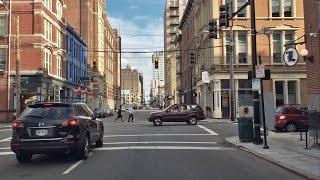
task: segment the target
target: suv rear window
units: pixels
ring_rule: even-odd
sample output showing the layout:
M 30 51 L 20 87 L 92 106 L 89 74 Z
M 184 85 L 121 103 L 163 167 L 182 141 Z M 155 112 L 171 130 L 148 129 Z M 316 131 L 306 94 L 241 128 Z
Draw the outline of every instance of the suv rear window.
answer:
M 53 119 L 68 118 L 72 116 L 72 108 L 70 105 L 62 104 L 64 105 L 59 105 L 55 104 L 49 105 L 39 104 L 41 105 L 36 104 L 38 105 L 32 105 L 27 107 L 22 113 L 20 117 L 21 118 L 32 117 L 36 117 L 44 119 L 47 118 Z
M 203 108 L 202 110 L 201 106 L 197 105 L 191 105 L 189 106 L 192 111 L 196 111 L 203 112 Z M 188 107 L 188 109 L 189 109 L 189 108 Z

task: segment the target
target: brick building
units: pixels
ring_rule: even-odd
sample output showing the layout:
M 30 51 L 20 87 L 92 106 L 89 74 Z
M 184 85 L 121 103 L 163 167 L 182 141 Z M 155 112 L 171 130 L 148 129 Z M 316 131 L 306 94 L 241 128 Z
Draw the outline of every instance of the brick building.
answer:
M 209 20 L 214 19 L 219 19 L 219 5 L 226 3 L 233 3 L 233 13 L 246 1 L 234 0 L 223 0 L 222 2 L 211 0 L 189 0 L 182 19 L 180 23 L 180 27 L 182 34 L 180 43 L 181 53 L 181 69 L 180 67 L 181 79 L 182 101 L 189 102 L 191 101 L 199 103 L 203 107 L 209 106 L 213 110 L 212 114 L 214 118 L 229 118 L 230 114 L 230 62 L 232 57 L 229 50 L 226 47 L 233 39 L 234 43 L 234 76 L 235 80 L 234 87 L 236 114 L 240 106 L 252 105 L 252 98 L 251 83 L 248 79 L 247 73 L 252 67 L 251 37 L 250 34 L 250 14 L 249 7 L 242 11 L 238 16 L 234 18 L 234 37 L 230 37 L 230 28 L 223 28 L 219 39 L 209 39 L 207 33 Z M 266 103 L 266 110 L 269 121 L 269 125 L 271 128 L 273 119 L 272 115 L 275 107 L 285 104 L 307 104 L 306 91 L 306 64 L 302 57 L 299 57 L 298 64 L 294 67 L 287 67 L 284 63 L 282 57 L 286 47 L 285 45 L 294 41 L 304 35 L 304 14 L 302 4 L 303 0 L 263 0 L 256 4 L 256 19 L 257 29 L 260 33 L 265 28 L 272 30 L 270 34 L 265 34 L 259 33 L 257 36 L 257 52 L 266 68 L 271 69 L 271 76 L 272 80 L 264 82 L 264 88 Z M 204 84 L 201 80 L 201 74 L 204 70 L 210 73 L 210 84 Z M 190 66 L 190 53 L 196 53 L 196 65 Z M 193 91 L 197 92 L 197 97 L 192 97 L 191 86 Z M 304 48 L 304 45 L 297 45 L 298 51 Z
M 139 79 L 139 74 L 138 70 L 134 69 L 131 68 L 130 65 L 126 65 L 128 66 L 124 69 L 121 69 L 121 81 L 122 99 L 122 104 L 124 104 L 127 106 L 139 106 L 141 102 L 141 89 L 139 89 L 139 86 L 141 86 Z
M 320 110 L 320 53 L 319 49 L 320 45 L 320 36 L 319 32 L 320 26 L 320 0 L 304 0 L 304 9 L 317 9 L 314 11 L 305 11 L 305 26 L 306 48 L 310 54 L 306 57 L 307 61 L 307 88 L 308 100 L 309 106 L 313 109 Z
M 0 25 L 6 29 L 5 35 L 0 41 L 0 46 L 1 52 L 6 48 L 2 61 L 5 66 L 3 75 L 0 79 L 1 84 L 0 89 L 1 98 L 0 105 L 0 120 L 7 120 L 12 119 L 16 99 L 15 94 L 15 72 L 17 52 L 15 48 L 16 42 L 16 33 L 17 25 L 16 20 L 19 15 L 20 22 L 19 35 L 21 47 L 21 60 L 20 65 L 22 98 L 21 103 L 22 109 L 29 100 L 50 100 L 55 101 L 59 100 L 63 94 L 63 90 L 66 86 L 65 81 L 66 68 L 65 70 L 65 44 L 66 26 L 64 18 L 64 6 L 63 2 L 58 0 L 46 1 L 29 1 L 6 1 L 4 5 L 0 5 L 0 19 L 5 19 L 5 23 Z M 3 12 L 11 9 L 11 13 Z M 7 62 L 4 63 L 3 58 Z
M 120 76 L 116 82 L 113 75 L 116 74 L 114 67 L 120 68 L 121 67 L 115 64 L 119 64 L 119 55 L 115 55 L 120 51 L 118 32 L 112 28 L 107 18 L 106 11 L 106 0 L 90 0 L 86 1 L 82 0 L 80 1 L 66 0 L 65 2 L 67 7 L 66 12 L 66 20 L 84 39 L 87 43 L 88 47 L 88 61 L 92 68 L 94 61 L 96 65 L 96 70 L 92 70 L 90 74 L 95 80 L 91 85 L 95 92 L 93 98 L 88 98 L 88 103 L 90 107 L 95 108 L 101 106 L 109 106 L 110 108 L 114 108 L 116 104 L 116 90 L 115 86 L 119 87 L 120 83 L 119 81 Z

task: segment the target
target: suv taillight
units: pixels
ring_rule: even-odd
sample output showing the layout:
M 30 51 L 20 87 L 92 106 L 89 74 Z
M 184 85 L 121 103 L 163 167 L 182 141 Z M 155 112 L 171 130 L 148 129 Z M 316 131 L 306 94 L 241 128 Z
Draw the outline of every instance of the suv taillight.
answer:
M 279 120 L 284 120 L 286 117 L 284 115 L 280 115 L 282 116 L 279 116 Z
M 12 128 L 15 129 L 19 128 L 23 128 L 24 126 L 23 122 L 20 120 L 16 120 L 12 122 Z
M 77 119 L 70 119 L 65 121 L 64 121 L 62 125 L 65 126 L 78 126 L 79 122 Z

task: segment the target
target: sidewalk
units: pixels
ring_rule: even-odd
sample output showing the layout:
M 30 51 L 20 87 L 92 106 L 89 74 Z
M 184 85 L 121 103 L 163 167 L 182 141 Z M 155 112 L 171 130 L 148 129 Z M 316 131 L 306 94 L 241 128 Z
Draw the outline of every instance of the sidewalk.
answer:
M 226 138 L 226 142 L 231 145 L 260 157 L 268 161 L 278 165 L 288 170 L 305 177 L 309 179 L 320 179 L 320 150 L 315 148 L 308 150 L 304 150 L 305 144 L 305 137 L 303 137 L 304 141 L 300 141 L 300 133 L 277 133 L 269 131 L 268 141 L 268 145 L 271 149 L 263 149 L 263 145 L 255 145 L 252 143 L 244 143 L 240 142 L 238 136 L 234 137 Z

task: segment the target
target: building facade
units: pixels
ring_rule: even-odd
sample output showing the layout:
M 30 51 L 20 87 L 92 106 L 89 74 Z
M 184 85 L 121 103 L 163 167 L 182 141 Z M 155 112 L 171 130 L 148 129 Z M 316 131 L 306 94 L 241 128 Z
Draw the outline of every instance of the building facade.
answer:
M 2 67 L 5 63 L 5 72 L 1 79 L 0 93 L 3 94 L 0 103 L 0 120 L 10 120 L 16 107 L 16 100 L 15 93 L 17 51 L 12 49 L 17 45 L 16 40 L 18 36 L 20 40 L 20 67 L 19 65 L 21 80 L 21 109 L 23 110 L 27 103 L 31 101 L 42 100 L 58 101 L 66 95 L 64 90 L 67 86 L 66 81 L 66 71 L 65 67 L 66 61 L 65 45 L 66 25 L 64 18 L 64 5 L 62 1 L 57 0 L 51 1 L 8 1 L 1 6 L 1 10 L 11 10 L 8 16 L 4 17 L 2 12 L 0 19 L 5 19 L 5 24 L 1 24 L 2 28 L 6 29 L 6 35 L 1 41 L 0 46 L 2 57 Z M 7 52 L 3 56 L 3 48 Z M 19 24 L 17 21 L 19 16 Z M 4 63 L 3 58 L 6 62 Z
M 306 48 L 309 53 L 305 58 L 307 62 L 307 77 L 308 79 L 307 84 L 308 104 L 311 108 L 320 111 L 320 73 L 319 75 L 320 69 L 320 53 L 319 49 L 320 45 L 320 36 L 319 32 L 320 26 L 320 0 L 304 0 L 304 9 L 317 9 L 314 11 L 305 11 L 305 26 Z
M 164 47 L 165 53 L 164 51 L 165 71 L 165 104 L 168 105 L 177 103 L 177 93 L 176 64 L 176 54 L 174 43 L 175 35 L 179 33 L 179 27 L 178 29 L 179 23 L 181 18 L 187 1 L 185 0 L 167 0 L 166 2 L 164 14 Z
M 138 70 L 134 69 L 131 68 L 130 65 L 127 65 L 126 69 L 121 69 L 121 79 L 122 97 L 123 95 L 122 104 L 123 104 L 127 106 L 132 106 L 139 107 L 141 102 L 141 87 L 139 90 L 139 86 L 141 86 L 139 79 L 139 74 Z
M 117 91 L 120 95 L 119 84 L 120 78 L 118 75 L 120 74 L 119 58 L 118 54 L 120 50 L 119 41 L 119 36 L 117 30 L 114 30 L 108 20 L 106 13 L 106 0 L 97 0 L 79 1 L 66 0 L 66 20 L 84 39 L 87 43 L 88 47 L 88 59 L 91 69 L 89 72 L 89 76 L 94 78 L 94 81 L 88 86 L 94 90 L 93 95 L 88 98 L 88 103 L 91 108 L 95 108 L 103 106 L 112 108 L 116 107 Z M 119 74 L 115 75 L 117 71 Z M 118 70 L 115 69 L 116 66 Z
M 87 72 L 88 61 L 87 54 L 87 47 L 86 43 L 76 31 L 67 23 L 66 40 L 66 66 L 65 64 L 66 71 L 66 75 L 65 79 L 68 84 L 67 88 L 63 91 L 65 91 L 64 95 L 66 100 L 72 99 L 76 99 L 84 101 L 92 94 L 87 93 L 92 91 L 92 89 L 87 88 L 90 79 L 89 78 Z
M 248 79 L 248 71 L 252 69 L 252 60 L 250 28 L 250 17 L 249 6 L 245 9 L 234 18 L 233 37 L 230 36 L 230 28 L 223 28 L 219 39 L 209 39 L 206 31 L 208 27 L 209 20 L 214 19 L 219 19 L 219 8 L 221 2 L 210 0 L 189 0 L 187 6 L 180 24 L 182 30 L 181 49 L 193 49 L 189 51 L 182 51 L 181 69 L 182 77 L 181 87 L 184 92 L 189 92 L 189 99 L 198 103 L 204 107 L 211 107 L 213 118 L 229 118 L 231 109 L 230 62 L 234 58 L 234 95 L 236 115 L 240 106 L 252 106 L 253 102 L 251 82 Z M 287 67 L 282 59 L 284 51 L 288 46 L 284 46 L 290 44 L 300 37 L 304 35 L 304 14 L 302 4 L 302 0 L 264 0 L 256 4 L 256 23 L 258 32 L 261 32 L 257 36 L 257 53 L 261 58 L 261 62 L 267 69 L 271 69 L 271 80 L 264 82 L 265 108 L 269 125 L 271 128 L 273 119 L 272 115 L 276 107 L 285 104 L 307 104 L 306 91 L 306 64 L 302 57 L 300 57 L 297 65 L 293 67 Z M 238 0 L 223 0 L 222 4 L 229 3 L 233 3 L 233 13 L 245 2 Z M 201 73 L 207 71 L 210 75 L 210 84 L 204 84 L 201 80 Z M 190 54 L 195 53 L 196 64 L 192 66 Z M 233 57 L 229 48 L 225 48 L 233 42 L 234 46 Z M 270 34 L 262 34 L 264 29 L 272 30 Z M 296 45 L 298 51 L 304 48 L 304 45 Z M 192 91 L 197 92 L 197 96 L 192 98 Z

